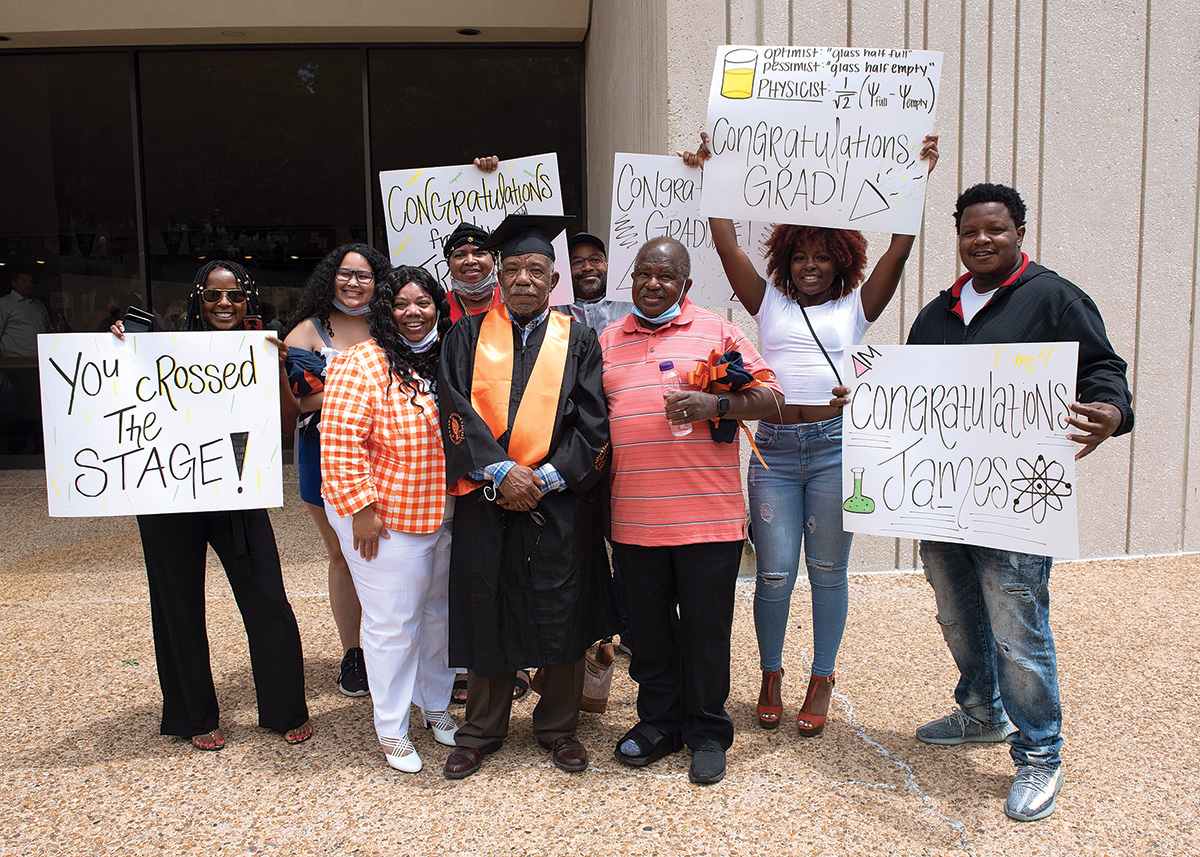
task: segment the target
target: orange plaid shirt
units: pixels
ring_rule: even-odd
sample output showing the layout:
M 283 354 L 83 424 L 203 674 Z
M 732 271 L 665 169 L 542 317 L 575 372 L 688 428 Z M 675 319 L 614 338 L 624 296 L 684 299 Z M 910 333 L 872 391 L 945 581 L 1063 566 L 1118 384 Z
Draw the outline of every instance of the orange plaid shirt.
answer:
M 410 401 L 410 391 L 400 387 L 388 370 L 386 355 L 373 339 L 354 346 L 335 358 L 327 372 L 321 418 L 321 449 L 322 495 L 341 517 L 349 516 L 372 503 L 388 529 L 414 533 L 432 533 L 442 523 L 447 502 L 445 468 L 436 401 L 430 390 L 415 396 L 420 408 Z

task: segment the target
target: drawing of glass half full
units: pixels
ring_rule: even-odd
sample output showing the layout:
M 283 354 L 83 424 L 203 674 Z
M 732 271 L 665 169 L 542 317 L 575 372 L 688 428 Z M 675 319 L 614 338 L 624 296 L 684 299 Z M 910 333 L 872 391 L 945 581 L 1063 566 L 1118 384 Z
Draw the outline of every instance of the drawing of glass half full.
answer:
M 724 60 L 721 96 L 733 99 L 745 99 L 752 97 L 754 78 L 758 54 L 756 50 L 748 48 L 737 48 L 726 53 Z

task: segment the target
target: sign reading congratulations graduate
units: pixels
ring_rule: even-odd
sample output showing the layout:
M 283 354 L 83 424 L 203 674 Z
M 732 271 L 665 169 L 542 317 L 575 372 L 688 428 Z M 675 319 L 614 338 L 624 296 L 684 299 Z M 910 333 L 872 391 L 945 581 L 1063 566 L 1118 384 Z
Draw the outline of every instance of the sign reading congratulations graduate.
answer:
M 688 297 L 696 305 L 711 307 L 740 305 L 729 285 L 710 233 L 708 218 L 700 208 L 705 171 L 685 165 L 680 157 L 624 153 L 616 153 L 608 250 L 610 299 L 631 301 L 631 275 L 637 251 L 648 239 L 670 237 L 679 240 L 689 251 L 693 284 Z M 771 224 L 734 221 L 740 243 L 764 278 L 767 267 L 760 242 L 770 233 Z
M 1079 445 L 1066 439 L 1077 370 L 1078 343 L 1019 343 L 979 345 L 860 346 L 847 357 L 843 377 L 852 387 L 851 401 L 843 413 L 843 527 L 849 531 L 887 536 L 963 543 L 1065 558 L 1079 557 L 1073 459 Z
M 555 153 L 499 161 L 498 170 L 488 174 L 471 164 L 453 166 L 384 171 L 379 174 L 392 265 L 422 266 L 448 286 L 448 270 L 442 247 L 446 238 L 460 222 L 470 222 L 490 232 L 509 214 L 563 214 L 562 195 L 557 157 Z M 565 232 L 553 241 L 560 280 L 551 298 L 551 304 L 570 304 L 573 300 Z
M 707 122 L 713 156 L 706 166 L 703 209 L 709 215 L 764 221 L 917 235 L 924 204 L 927 165 L 919 159 L 922 138 L 933 131 L 939 92 L 942 52 L 868 48 L 725 46 L 718 48 L 711 86 Z
M 265 332 L 133 333 L 123 342 L 109 334 L 47 334 L 38 337 L 49 513 L 53 518 L 275 507 L 282 506 L 282 445 L 280 423 L 278 350 L 266 342 Z

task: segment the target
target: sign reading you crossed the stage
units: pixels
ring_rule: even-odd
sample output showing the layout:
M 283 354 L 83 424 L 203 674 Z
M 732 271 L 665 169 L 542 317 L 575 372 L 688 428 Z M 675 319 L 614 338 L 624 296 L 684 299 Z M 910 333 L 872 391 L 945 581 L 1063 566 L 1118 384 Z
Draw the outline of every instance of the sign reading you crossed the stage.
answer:
M 280 421 L 278 352 L 262 332 L 130 333 L 123 342 L 110 334 L 42 334 L 38 338 L 49 515 L 53 517 L 105 516 L 278 507 L 282 505 L 282 443 Z
M 862 345 L 846 355 L 843 376 L 852 387 L 851 402 L 843 411 L 843 528 L 852 532 L 960 543 L 1068 558 L 1078 557 L 1074 456 L 1079 445 L 1067 439 L 1078 364 L 1078 343 L 1011 343 L 968 345 Z
M 721 46 L 716 53 L 706 124 L 713 154 L 705 169 L 702 209 L 706 215 L 764 221 L 917 235 L 924 205 L 926 166 L 919 158 L 922 138 L 933 131 L 939 92 L 942 52 L 879 48 Z

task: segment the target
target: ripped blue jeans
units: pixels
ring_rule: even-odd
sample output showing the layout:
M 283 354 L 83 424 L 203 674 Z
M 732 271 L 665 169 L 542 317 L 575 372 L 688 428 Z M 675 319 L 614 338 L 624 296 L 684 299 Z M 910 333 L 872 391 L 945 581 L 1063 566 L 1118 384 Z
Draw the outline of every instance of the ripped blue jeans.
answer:
M 754 546 L 757 559 L 757 577 L 753 610 L 762 670 L 772 671 L 780 669 L 792 593 L 797 579 L 802 547 L 811 590 L 814 637 L 812 673 L 819 676 L 832 675 L 847 618 L 848 606 L 847 565 L 853 535 L 842 530 L 842 416 L 824 422 L 790 425 L 760 422 L 755 441 L 770 470 L 766 471 L 752 455 L 748 480 Z
M 920 552 L 926 578 L 935 591 L 938 624 L 961 675 L 954 693 L 960 709 L 991 727 L 1002 724 L 1006 715 L 1018 729 L 1008 740 L 1015 764 L 1059 765 L 1062 721 L 1054 641 L 1049 624 L 1049 580 L 1052 557 L 961 544 L 921 541 Z

